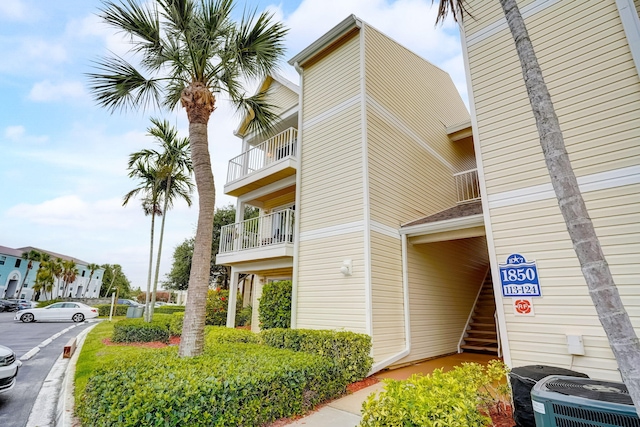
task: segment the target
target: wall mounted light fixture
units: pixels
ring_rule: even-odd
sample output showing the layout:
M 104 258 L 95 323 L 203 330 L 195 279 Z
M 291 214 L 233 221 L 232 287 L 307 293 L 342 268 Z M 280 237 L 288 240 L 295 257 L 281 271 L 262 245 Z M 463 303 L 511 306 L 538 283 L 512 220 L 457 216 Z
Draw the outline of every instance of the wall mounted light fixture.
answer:
M 343 265 L 341 266 L 340 271 L 344 276 L 351 276 L 352 274 L 352 259 L 348 259 L 343 261 Z

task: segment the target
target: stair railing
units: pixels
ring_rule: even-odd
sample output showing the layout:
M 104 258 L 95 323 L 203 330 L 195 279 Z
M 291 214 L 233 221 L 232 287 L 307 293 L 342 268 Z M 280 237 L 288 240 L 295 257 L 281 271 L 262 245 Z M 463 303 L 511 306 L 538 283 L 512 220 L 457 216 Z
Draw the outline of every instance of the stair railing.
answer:
M 474 303 L 470 312 L 462 333 L 458 343 L 458 353 L 462 352 L 462 346 L 464 342 L 467 335 L 467 331 L 472 320 L 473 315 L 480 296 L 485 284 L 487 276 L 490 272 L 490 266 L 487 271 L 483 277 L 483 280 L 481 285 L 476 296 Z
M 496 334 L 498 349 L 497 348 L 498 356 L 498 357 L 502 358 L 501 347 L 500 331 L 499 324 L 497 314 L 497 309 L 496 307 L 496 312 L 494 312 L 494 317 L 496 328 Z

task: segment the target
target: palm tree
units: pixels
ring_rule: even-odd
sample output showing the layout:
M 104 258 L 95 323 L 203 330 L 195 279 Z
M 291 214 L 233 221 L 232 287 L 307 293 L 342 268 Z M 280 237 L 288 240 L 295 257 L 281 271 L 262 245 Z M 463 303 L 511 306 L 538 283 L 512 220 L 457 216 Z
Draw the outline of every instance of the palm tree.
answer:
M 20 295 L 21 289 L 27 285 L 27 282 L 30 271 L 33 267 L 33 261 L 40 261 L 41 256 L 40 252 L 32 249 L 28 252 L 23 252 L 21 256 L 22 259 L 28 260 L 27 269 L 22 285 L 18 287 L 16 291 L 16 295 L 13 297 L 17 298 Z
M 63 298 L 65 297 L 68 289 L 69 285 L 75 281 L 79 272 L 76 265 L 75 261 L 71 260 L 66 260 L 62 262 L 62 270 L 63 288 L 64 286 L 63 293 Z
M 192 203 L 190 196 L 193 191 L 193 184 L 191 178 L 192 168 L 188 138 L 178 138 L 176 129 L 171 126 L 168 121 L 161 121 L 152 117 L 151 121 L 153 125 L 148 129 L 149 135 L 154 137 L 161 146 L 163 151 L 149 150 L 143 150 L 130 155 L 129 168 L 138 162 L 142 162 L 158 171 L 156 187 L 163 202 L 161 228 L 158 249 L 154 282 L 150 303 L 147 291 L 146 318 L 149 323 L 152 319 L 156 296 L 166 216 L 168 209 L 172 206 L 175 199 L 182 197 L 190 207 Z
M 85 289 L 82 297 L 86 297 L 88 291 L 91 283 L 92 278 L 96 270 L 97 270 L 101 267 L 99 265 L 94 263 L 91 263 L 87 265 L 87 269 L 91 270 L 90 271 L 90 275 Z
M 563 136 L 556 113 L 523 18 L 515 0 L 500 0 L 507 22 L 515 43 L 515 47 L 521 64 L 524 80 L 535 119 L 545 160 L 556 196 L 593 302 L 597 313 L 617 362 L 623 380 L 629 391 L 638 414 L 640 417 L 640 342 L 623 304 L 591 221 L 566 149 Z M 456 21 L 468 13 L 465 7 L 465 0 L 440 0 L 437 22 L 451 13 Z
M 52 276 L 55 280 L 56 298 L 60 296 L 59 291 L 60 283 L 60 279 L 62 279 L 64 271 L 63 265 L 63 261 L 61 258 L 57 258 L 50 262 L 49 268 L 51 272 Z M 52 283 L 51 288 L 51 296 L 53 299 L 53 290 L 54 288 Z M 64 297 L 64 291 L 63 294 Z
M 39 300 L 39 294 L 43 289 L 46 297 L 47 292 L 51 292 L 51 300 L 52 298 L 52 293 L 55 277 L 52 270 L 52 262 L 47 258 L 46 260 L 42 260 L 39 268 L 36 274 L 36 280 L 34 284 L 34 288 L 38 295 L 35 301 Z
M 215 189 L 209 154 L 207 124 L 215 108 L 216 96 L 224 95 L 247 117 L 251 117 L 250 131 L 268 131 L 277 117 L 262 92 L 246 97 L 242 86 L 245 81 L 260 79 L 274 71 L 284 51 L 283 45 L 286 29 L 267 13 L 244 15 L 238 24 L 232 20 L 233 0 L 156 0 L 140 4 L 134 0 L 126 0 L 118 3 L 106 0 L 100 15 L 106 23 L 130 36 L 131 50 L 140 56 L 140 70 L 119 56 L 112 56 L 96 61 L 98 72 L 90 74 L 91 90 L 98 103 L 112 111 L 131 108 L 144 108 L 151 104 L 174 109 L 179 103 L 185 108 L 189 122 L 189 136 L 199 203 L 199 211 L 193 262 L 189 284 L 189 295 L 179 352 L 180 356 L 194 356 L 203 352 L 206 293 L 208 288 L 213 220 L 215 205 Z

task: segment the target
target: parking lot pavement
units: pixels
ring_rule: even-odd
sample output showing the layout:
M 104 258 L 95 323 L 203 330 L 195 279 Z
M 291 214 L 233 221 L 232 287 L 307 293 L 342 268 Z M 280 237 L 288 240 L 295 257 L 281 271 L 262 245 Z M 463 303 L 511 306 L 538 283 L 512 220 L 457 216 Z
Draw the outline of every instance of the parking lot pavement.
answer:
M 0 394 L 0 427 L 25 427 L 39 391 L 50 370 L 60 355 L 66 343 L 90 325 L 89 323 L 55 322 L 46 322 L 24 323 L 13 320 L 15 313 L 7 312 L 0 312 L 0 344 L 9 347 L 16 353 L 17 357 L 23 359 L 23 365 L 18 375 L 15 387 L 9 391 Z M 25 361 L 25 357 L 29 352 L 34 353 L 35 347 L 39 350 Z M 65 331 L 60 335 L 48 342 L 51 337 Z

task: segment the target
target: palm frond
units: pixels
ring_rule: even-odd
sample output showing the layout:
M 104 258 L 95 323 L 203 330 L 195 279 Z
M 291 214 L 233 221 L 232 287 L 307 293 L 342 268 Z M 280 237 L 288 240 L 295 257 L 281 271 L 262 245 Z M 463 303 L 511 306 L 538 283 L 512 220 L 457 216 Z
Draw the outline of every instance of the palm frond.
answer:
M 248 15 L 243 16 L 230 41 L 230 45 L 235 50 L 237 63 L 243 74 L 251 78 L 259 78 L 269 74 L 276 70 L 278 61 L 285 51 L 284 40 L 288 30 L 279 22 L 274 22 L 272 13 L 263 12 L 256 18 L 255 12 Z
M 447 16 L 451 15 L 455 22 L 463 22 L 465 15 L 467 15 L 472 18 L 474 18 L 467 9 L 465 4 L 467 0 L 438 0 L 439 3 L 438 8 L 438 12 L 436 20 L 436 25 L 441 22 L 444 22 Z M 437 0 L 432 0 L 432 5 L 435 1 Z
M 247 127 L 249 131 L 261 133 L 265 134 L 270 132 L 273 128 L 274 124 L 278 121 L 279 117 L 274 111 L 275 106 L 267 102 L 267 91 L 262 91 L 250 97 L 241 97 L 231 100 L 236 106 L 237 112 L 239 112 L 245 117 L 251 117 Z
M 106 23 L 130 35 L 134 51 L 140 51 L 157 52 L 161 47 L 161 38 L 159 17 L 157 11 L 151 2 L 145 7 L 140 6 L 133 0 L 123 0 L 118 4 L 111 1 L 104 2 L 99 15 Z
M 162 90 L 159 84 L 161 79 L 147 79 L 133 66 L 124 59 L 116 55 L 94 61 L 95 68 L 103 73 L 90 73 L 86 74 L 90 82 L 89 88 L 98 104 L 111 111 L 122 110 L 144 106 L 150 103 L 160 106 L 162 97 Z

